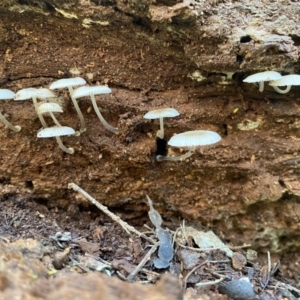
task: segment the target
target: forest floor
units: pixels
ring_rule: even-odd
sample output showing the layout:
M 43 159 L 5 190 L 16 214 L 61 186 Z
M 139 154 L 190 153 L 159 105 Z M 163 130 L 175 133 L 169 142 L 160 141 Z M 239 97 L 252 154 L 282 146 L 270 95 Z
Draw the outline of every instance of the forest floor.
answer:
M 300 297 L 300 290 L 295 281 L 287 278 L 281 270 L 279 261 L 273 261 L 271 256 L 265 256 L 261 265 L 257 259 L 257 253 L 251 249 L 251 245 L 225 246 L 216 236 L 212 237 L 209 230 L 205 228 L 192 229 L 186 223 L 163 222 L 163 227 L 172 235 L 174 250 L 168 268 L 156 268 L 155 259 L 160 255 L 157 251 L 149 252 L 156 249 L 158 240 L 154 228 L 155 223 L 149 214 L 152 224 L 147 215 L 140 221 L 146 225 L 136 228 L 145 236 L 129 235 L 119 224 L 98 211 L 70 204 L 68 209 L 63 210 L 37 199 L 29 199 L 13 195 L 0 201 L 0 299 L 15 299 L 19 297 L 23 299 L 134 299 L 202 299 L 261 299 L 266 300 L 287 298 L 296 299 Z M 137 268 L 145 256 L 147 258 L 141 266 Z

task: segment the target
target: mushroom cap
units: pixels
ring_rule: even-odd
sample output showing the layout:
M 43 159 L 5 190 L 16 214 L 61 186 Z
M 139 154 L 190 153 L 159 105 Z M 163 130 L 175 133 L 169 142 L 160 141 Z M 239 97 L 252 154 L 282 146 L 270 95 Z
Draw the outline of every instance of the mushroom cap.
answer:
M 182 133 L 176 135 L 171 138 L 168 143 L 170 146 L 179 147 L 190 147 L 201 146 L 210 145 L 218 142 L 221 140 L 221 136 L 217 133 L 212 131 L 202 130 L 196 130 L 194 131 L 189 131 Z
M 26 100 L 30 99 L 34 97 L 42 99 L 54 97 L 56 96 L 48 89 L 46 88 L 38 88 L 40 89 L 34 88 L 26 88 L 18 91 L 15 95 L 14 100 Z
M 65 126 L 53 126 L 55 127 L 50 127 L 42 129 L 38 131 L 37 136 L 39 138 L 43 138 L 56 137 L 60 136 L 73 135 L 75 134 L 75 130 L 73 128 Z
M 39 113 L 44 114 L 42 113 L 53 112 L 58 112 L 62 113 L 63 111 L 60 105 L 56 103 L 52 102 L 44 102 L 39 104 L 37 109 Z
M 280 79 L 271 81 L 269 84 L 269 85 L 274 86 L 285 86 L 300 85 L 300 75 L 294 74 L 290 74 L 292 75 L 286 75 L 281 77 Z
M 52 82 L 50 86 L 49 85 L 49 89 L 55 89 L 66 88 L 72 86 L 82 85 L 86 84 L 86 82 L 83 78 L 79 77 L 74 77 L 76 78 L 66 78 L 62 79 Z
M 13 99 L 15 95 L 15 93 L 10 90 L 6 89 L 0 89 L 0 100 L 2 100 Z
M 106 86 L 83 86 L 74 90 L 73 95 L 72 93 L 72 98 L 76 99 L 77 98 L 83 97 L 90 96 L 90 94 L 94 94 L 94 95 L 111 93 L 111 89 Z
M 282 77 L 283 76 L 279 73 L 275 71 L 263 71 L 265 72 L 260 72 L 249 76 L 243 80 L 243 82 L 252 83 L 265 81 L 269 81 L 276 80 Z
M 149 112 L 144 115 L 144 118 L 147 119 L 157 119 L 163 117 L 175 117 L 181 114 L 175 109 L 173 108 L 163 108 L 161 109 L 157 109 Z

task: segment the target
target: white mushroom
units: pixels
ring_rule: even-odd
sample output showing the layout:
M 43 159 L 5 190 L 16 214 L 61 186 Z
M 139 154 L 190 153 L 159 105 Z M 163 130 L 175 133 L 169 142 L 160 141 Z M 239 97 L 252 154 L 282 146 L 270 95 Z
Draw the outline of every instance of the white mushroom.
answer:
M 49 113 L 54 122 L 57 126 L 62 126 L 58 121 L 53 113 L 54 112 L 64 113 L 60 105 L 56 103 L 50 102 L 44 102 L 39 104 L 38 103 L 37 109 L 40 114 Z
M 202 130 L 198 130 L 194 131 L 189 131 L 182 133 L 176 135 L 171 138 L 168 143 L 170 146 L 177 147 L 186 147 L 190 149 L 186 154 L 179 156 L 174 157 L 168 156 L 157 155 L 156 160 L 160 162 L 165 160 L 172 161 L 176 161 L 183 160 L 189 157 L 194 153 L 197 146 L 204 146 L 214 144 L 221 140 L 221 136 L 217 133 L 212 131 Z
M 7 89 L 0 89 L 0 100 L 4 100 L 13 99 L 15 95 L 15 93 Z M 7 120 L 6 119 L 2 113 L 0 111 L 0 119 L 7 127 L 13 131 L 18 132 L 21 130 L 21 127 L 17 125 L 15 126 L 13 125 Z
M 157 131 L 157 136 L 161 139 L 165 138 L 164 137 L 164 127 L 163 118 L 168 117 L 175 117 L 181 114 L 175 109 L 173 108 L 163 108 L 161 109 L 157 109 L 149 112 L 144 115 L 144 118 L 147 119 L 159 119 L 160 121 L 160 130 Z
M 45 102 L 43 103 L 38 104 L 37 109 L 38 109 L 38 113 L 42 115 L 44 113 L 49 113 L 50 115 L 57 127 L 50 127 L 51 129 L 55 128 L 55 132 L 54 130 L 43 131 L 39 131 L 38 136 L 38 137 L 49 137 L 47 136 L 39 136 L 39 134 L 41 135 L 51 132 L 57 133 L 66 132 L 73 132 L 69 134 L 76 134 L 74 130 L 70 127 L 62 126 L 56 118 L 53 112 L 57 112 L 62 113 L 63 111 L 59 104 L 50 102 L 49 103 Z M 64 151 L 70 154 L 74 154 L 74 149 L 72 148 L 66 148 L 63 144 L 62 142 L 59 134 L 58 133 L 55 137 L 60 148 Z M 62 128 L 61 131 L 60 131 L 56 128 Z M 47 129 L 49 129 L 46 124 Z
M 95 95 L 111 93 L 111 89 L 106 86 L 83 86 L 74 90 L 72 97 L 75 99 L 82 97 L 90 96 L 92 103 L 94 109 L 99 119 L 105 127 L 106 128 L 116 134 L 120 133 L 119 132 L 118 128 L 112 127 L 114 126 L 109 125 L 103 117 L 97 106 L 96 100 L 95 99 Z
M 39 132 L 38 130 L 37 137 L 40 138 L 44 138 L 55 137 L 58 143 L 60 148 L 67 153 L 72 154 L 74 153 L 74 149 L 72 148 L 68 148 L 64 146 L 60 138 L 60 136 L 73 135 L 75 134 L 75 130 L 73 128 L 65 126 L 56 126 L 54 127 L 50 127 L 42 129 Z
M 298 86 L 300 85 L 300 75 L 294 74 L 290 74 L 292 75 L 287 75 L 283 76 L 277 80 L 272 81 L 268 84 L 271 86 L 277 91 L 283 94 L 287 93 L 291 88 L 291 86 L 295 85 Z M 286 86 L 288 87 L 284 90 L 281 90 L 277 87 L 279 86 Z
M 25 88 L 27 89 L 22 89 L 18 91 L 15 95 L 14 100 L 17 101 L 32 99 L 36 111 L 41 122 L 43 127 L 46 129 L 47 125 L 43 117 L 38 111 L 38 105 L 37 98 L 42 99 L 51 98 L 56 96 L 48 89 L 44 88 L 36 89 L 38 88 Z
M 73 91 L 73 87 L 75 86 L 82 85 L 86 84 L 86 82 L 83 78 L 79 77 L 75 77 L 77 78 L 73 78 L 61 79 L 54 82 L 50 85 L 49 89 L 54 90 L 52 89 L 57 89 L 68 88 L 70 95 L 72 101 L 76 111 L 79 117 L 81 125 L 80 128 L 80 132 L 82 132 L 86 131 L 86 128 L 84 119 L 81 111 L 75 98 L 72 97 Z
M 264 88 L 264 83 L 265 81 L 269 81 L 276 80 L 282 77 L 283 76 L 279 73 L 275 71 L 267 71 L 263 72 L 260 72 L 249 76 L 243 80 L 243 82 L 252 83 L 258 83 L 259 85 L 259 91 L 262 92 L 263 92 Z M 274 89 L 277 91 L 275 88 Z

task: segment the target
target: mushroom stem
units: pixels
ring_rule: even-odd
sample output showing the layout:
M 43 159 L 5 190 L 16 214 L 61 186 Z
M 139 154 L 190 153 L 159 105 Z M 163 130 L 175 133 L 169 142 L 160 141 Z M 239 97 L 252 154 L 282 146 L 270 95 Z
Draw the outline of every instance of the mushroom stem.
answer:
M 282 90 L 277 86 L 272 86 L 276 92 L 280 93 L 281 94 L 285 94 L 289 92 L 291 88 L 291 86 L 287 86 L 286 89 Z
M 60 137 L 56 137 L 56 140 L 60 148 L 64 151 L 69 154 L 74 154 L 74 149 L 72 148 L 68 148 L 63 144 L 61 139 Z
M 163 139 L 164 137 L 164 130 L 163 117 L 158 118 L 160 119 L 160 130 L 158 130 L 157 135 L 160 139 Z
M 62 127 L 62 126 L 57 119 L 53 113 L 54 112 L 49 112 L 49 113 L 52 118 L 54 122 L 57 126 Z M 81 132 L 80 131 L 76 131 L 75 136 L 80 136 Z
M 42 114 L 39 113 L 38 108 L 37 98 L 36 97 L 32 97 L 33 103 L 38 116 L 41 123 L 44 128 L 47 128 L 47 125 L 44 118 L 43 118 Z
M 21 129 L 21 127 L 17 125 L 15 126 L 13 125 L 7 120 L 6 119 L 1 113 L 0 111 L 0 120 L 10 129 L 15 132 L 19 132 Z
M 260 81 L 259 84 L 259 92 L 263 92 L 264 88 L 264 81 Z
M 68 87 L 71 98 L 72 101 L 76 111 L 80 120 L 80 132 L 84 132 L 86 131 L 86 127 L 85 123 L 84 118 L 81 111 L 75 98 L 72 97 L 73 92 L 73 88 L 74 87 L 70 86 Z
M 62 126 L 56 118 L 54 114 L 52 114 L 54 113 L 50 111 L 49 113 L 55 124 L 60 127 Z
M 119 134 L 119 132 L 118 128 L 113 127 L 107 123 L 105 119 L 103 117 L 97 106 L 94 94 L 92 93 L 90 93 L 90 95 L 93 107 L 100 121 L 101 121 L 105 128 L 106 128 L 116 134 Z
M 195 146 L 191 147 L 190 147 L 188 152 L 183 155 L 179 156 L 167 156 L 157 155 L 156 157 L 156 161 L 160 162 L 163 161 L 182 161 L 189 157 L 193 154 L 194 154 L 195 150 Z

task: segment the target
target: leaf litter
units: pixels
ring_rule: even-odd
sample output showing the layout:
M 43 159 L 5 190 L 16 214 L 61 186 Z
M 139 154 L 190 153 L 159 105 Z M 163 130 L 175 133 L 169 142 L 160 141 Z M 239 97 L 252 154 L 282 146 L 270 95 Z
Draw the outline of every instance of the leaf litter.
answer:
M 213 299 L 225 299 L 224 294 L 230 299 L 259 299 L 266 300 L 287 298 L 292 300 L 300 298 L 300 291 L 294 282 L 285 278 L 280 270 L 280 260 L 272 264 L 270 254 L 268 253 L 266 265 L 260 266 L 255 260 L 255 252 L 249 244 L 238 247 L 230 247 L 222 242 L 211 230 L 198 230 L 183 223 L 175 231 L 163 226 L 163 218 L 155 208 L 150 196 L 146 195 L 149 208 L 148 215 L 154 229 L 145 224 L 146 231 L 140 231 L 122 220 L 73 182 L 68 187 L 80 193 L 114 221 L 114 223 L 103 225 L 90 230 L 90 235 L 94 238 L 88 240 L 83 236 L 75 236 L 75 228 L 67 231 L 56 230 L 52 226 L 52 234 L 47 237 L 36 235 L 34 239 L 17 239 L 12 242 L 3 229 L 0 233 L 0 245 L 4 254 L 7 249 L 16 249 L 27 259 L 36 259 L 43 263 L 43 272 L 37 270 L 36 264 L 31 277 L 35 279 L 50 276 L 54 278 L 59 278 L 71 271 L 81 275 L 97 273 L 104 273 L 112 279 L 118 277 L 124 281 L 140 283 L 154 283 L 159 284 L 166 276 L 170 279 L 177 278 L 178 291 L 184 292 L 184 299 L 198 299 L 202 295 L 206 295 Z M 3 269 L 3 258 L 0 257 Z M 177 300 L 181 293 L 177 292 Z M 170 288 L 167 292 L 172 293 Z

